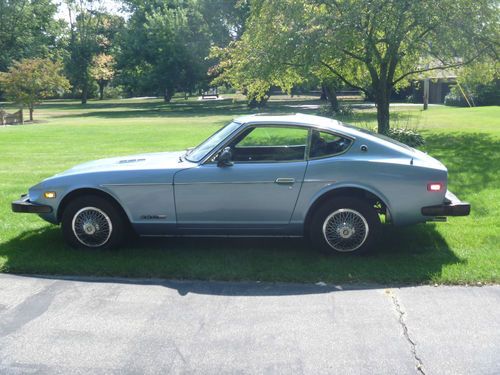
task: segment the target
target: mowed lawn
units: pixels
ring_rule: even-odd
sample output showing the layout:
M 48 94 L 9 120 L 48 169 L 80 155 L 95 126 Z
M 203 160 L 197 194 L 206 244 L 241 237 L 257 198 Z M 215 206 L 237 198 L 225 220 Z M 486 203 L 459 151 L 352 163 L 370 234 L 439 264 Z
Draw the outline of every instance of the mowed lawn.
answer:
M 0 127 L 0 271 L 18 273 L 87 275 L 192 279 L 324 282 L 463 283 L 500 282 L 500 107 L 468 108 L 453 108 L 434 106 L 424 113 L 419 107 L 393 107 L 393 123 L 400 126 L 417 126 L 427 139 L 425 150 L 445 163 L 449 170 L 449 188 L 462 199 L 472 203 L 472 214 L 468 217 L 450 219 L 447 223 L 425 224 L 402 228 L 384 227 L 383 239 L 372 254 L 360 257 L 346 256 L 323 256 L 314 251 L 306 241 L 286 239 L 139 239 L 119 250 L 95 251 L 74 250 L 65 245 L 58 227 L 45 223 L 35 215 L 10 213 L 10 202 L 37 182 L 81 162 L 98 158 L 146 152 L 178 150 L 195 145 L 239 114 L 249 113 L 244 102 L 231 100 L 207 102 L 177 99 L 166 105 L 160 99 L 137 100 L 93 101 L 84 107 L 74 101 L 46 102 L 35 111 L 35 125 Z M 310 98 L 294 97 L 270 101 L 267 111 L 316 113 L 315 109 L 300 106 L 320 103 Z M 371 109 L 362 109 L 346 120 L 366 126 L 375 126 L 375 112 Z

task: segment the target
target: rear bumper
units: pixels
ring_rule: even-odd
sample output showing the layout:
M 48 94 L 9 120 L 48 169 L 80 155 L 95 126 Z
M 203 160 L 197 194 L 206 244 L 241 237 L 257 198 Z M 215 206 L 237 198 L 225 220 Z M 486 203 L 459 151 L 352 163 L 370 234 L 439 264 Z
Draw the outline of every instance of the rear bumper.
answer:
M 424 207 L 421 210 L 422 215 L 427 216 L 466 216 L 470 214 L 470 203 L 460 201 L 454 194 L 447 190 L 443 204 L 439 205 L 430 206 Z
M 47 205 L 38 204 L 30 202 L 29 197 L 30 196 L 24 195 L 18 200 L 12 202 L 11 206 L 13 212 L 18 213 L 29 213 L 44 214 L 52 212 L 52 207 Z

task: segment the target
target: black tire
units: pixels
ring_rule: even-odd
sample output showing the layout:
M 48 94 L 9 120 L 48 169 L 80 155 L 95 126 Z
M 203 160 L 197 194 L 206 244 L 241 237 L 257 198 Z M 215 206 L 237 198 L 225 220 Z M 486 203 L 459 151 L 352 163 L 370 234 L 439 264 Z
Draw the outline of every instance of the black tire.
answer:
M 102 197 L 94 195 L 86 195 L 78 197 L 67 204 L 62 215 L 61 225 L 64 238 L 69 245 L 75 248 L 96 249 L 103 249 L 116 248 L 123 242 L 127 222 L 120 211 L 115 206 L 112 202 Z
M 351 197 L 339 196 L 323 205 L 315 212 L 311 222 L 309 237 L 315 248 L 324 253 L 330 254 L 334 253 L 353 254 L 360 254 L 368 252 L 373 246 L 379 233 L 381 224 L 377 213 L 373 206 L 364 200 Z M 328 236 L 331 240 L 326 240 Z M 340 215 L 348 215 L 344 217 Z

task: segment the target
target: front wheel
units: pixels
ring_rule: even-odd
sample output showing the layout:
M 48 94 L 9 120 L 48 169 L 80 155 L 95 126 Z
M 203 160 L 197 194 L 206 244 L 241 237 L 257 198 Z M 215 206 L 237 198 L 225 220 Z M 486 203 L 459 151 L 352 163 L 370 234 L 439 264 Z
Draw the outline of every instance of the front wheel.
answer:
M 317 211 L 313 217 L 310 236 L 313 243 L 320 251 L 328 253 L 353 253 L 358 254 L 367 252 L 373 245 L 380 228 L 380 220 L 376 211 L 369 203 L 361 199 L 346 197 L 339 197 L 334 200 L 324 205 Z
M 107 200 L 99 196 L 89 195 L 79 197 L 69 203 L 63 212 L 62 221 L 62 229 L 65 240 L 73 247 L 93 249 L 112 248 L 117 247 L 123 240 L 125 222 L 119 211 Z

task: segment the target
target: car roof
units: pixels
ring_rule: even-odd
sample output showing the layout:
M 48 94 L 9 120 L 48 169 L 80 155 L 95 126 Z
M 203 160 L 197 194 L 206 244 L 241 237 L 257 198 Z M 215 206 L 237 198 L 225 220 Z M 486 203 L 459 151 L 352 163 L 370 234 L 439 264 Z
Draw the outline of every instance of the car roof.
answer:
M 266 124 L 280 124 L 303 125 L 323 129 L 327 129 L 347 134 L 353 135 L 353 129 L 345 126 L 339 121 L 324 117 L 299 113 L 289 114 L 258 114 L 248 115 L 236 118 L 234 121 L 245 125 Z

